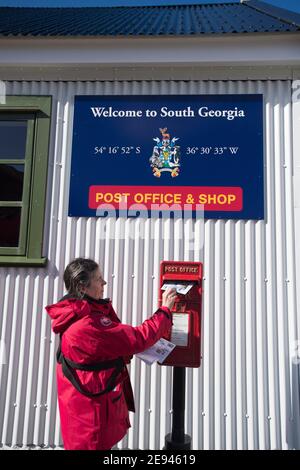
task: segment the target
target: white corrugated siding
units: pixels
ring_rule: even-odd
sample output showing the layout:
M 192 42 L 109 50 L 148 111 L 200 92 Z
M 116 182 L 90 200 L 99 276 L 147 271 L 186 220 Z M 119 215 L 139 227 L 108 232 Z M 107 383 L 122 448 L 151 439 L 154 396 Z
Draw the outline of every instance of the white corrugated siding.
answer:
M 74 94 L 188 94 L 263 93 L 265 102 L 265 175 L 266 221 L 206 220 L 204 232 L 204 285 L 202 345 L 203 362 L 200 369 L 187 369 L 186 416 L 186 433 L 192 435 L 193 449 L 281 449 L 300 447 L 299 438 L 300 421 L 299 404 L 295 399 L 299 394 L 297 368 L 292 362 L 292 352 L 297 333 L 292 171 L 291 81 L 216 81 L 212 82 L 138 81 L 110 82 L 7 82 L 6 94 L 53 95 L 53 107 L 44 245 L 44 254 L 50 259 L 47 268 L 0 268 L 1 338 L 5 341 L 8 363 L 1 366 L 0 424 L 1 442 L 3 446 L 61 446 L 55 379 L 55 359 L 56 341 L 43 306 L 58 300 L 63 294 L 62 272 L 65 266 L 73 257 L 84 256 L 98 260 L 108 281 L 107 292 L 123 321 L 135 325 L 140 323 L 157 307 L 159 260 L 202 260 L 200 241 L 200 223 L 188 220 L 108 220 L 104 233 L 105 220 L 93 218 L 67 218 Z M 136 399 L 137 414 L 131 416 L 132 426 L 127 437 L 119 444 L 119 448 L 161 449 L 166 435 L 171 429 L 171 368 L 145 365 L 138 360 L 133 360 L 130 371 Z

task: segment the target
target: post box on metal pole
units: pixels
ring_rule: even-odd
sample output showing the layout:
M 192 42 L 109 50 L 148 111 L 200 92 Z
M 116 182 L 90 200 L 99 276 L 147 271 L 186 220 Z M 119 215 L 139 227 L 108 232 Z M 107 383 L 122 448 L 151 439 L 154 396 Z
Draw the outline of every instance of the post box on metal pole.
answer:
M 173 405 L 172 432 L 165 437 L 165 449 L 181 449 L 186 450 L 191 449 L 191 436 L 184 434 L 185 394 L 185 367 L 199 367 L 201 360 L 200 346 L 201 330 L 202 275 L 203 271 L 202 263 L 198 262 L 187 262 L 161 261 L 160 279 L 159 300 L 160 306 L 162 301 L 162 291 L 168 286 L 172 287 L 176 284 L 177 296 L 172 311 L 172 327 L 167 339 L 176 345 L 172 352 L 161 365 L 173 366 Z

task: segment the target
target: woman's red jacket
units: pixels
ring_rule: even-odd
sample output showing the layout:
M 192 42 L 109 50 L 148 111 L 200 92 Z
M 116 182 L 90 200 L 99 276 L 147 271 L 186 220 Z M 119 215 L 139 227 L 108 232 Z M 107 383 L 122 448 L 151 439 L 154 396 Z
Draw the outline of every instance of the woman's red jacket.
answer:
M 57 303 L 45 307 L 52 320 L 52 328 L 54 332 L 61 335 L 61 351 L 65 358 L 79 364 L 89 364 L 100 363 L 122 357 L 128 363 L 129 357 L 150 347 L 169 331 L 171 324 L 170 310 L 165 306 L 159 309 L 139 326 L 135 327 L 121 323 L 108 299 L 100 301 L 82 300 L 66 297 Z M 64 375 L 61 364 L 57 364 L 57 384 L 62 436 L 65 450 L 102 450 L 109 449 L 123 438 L 130 426 L 128 410 L 134 411 L 134 401 L 128 372 L 125 365 L 116 378 L 116 385 L 113 390 L 97 397 L 86 396 L 79 392 Z M 74 374 L 83 389 L 89 392 L 96 393 L 105 389 L 108 381 L 114 369 L 95 371 L 75 370 Z

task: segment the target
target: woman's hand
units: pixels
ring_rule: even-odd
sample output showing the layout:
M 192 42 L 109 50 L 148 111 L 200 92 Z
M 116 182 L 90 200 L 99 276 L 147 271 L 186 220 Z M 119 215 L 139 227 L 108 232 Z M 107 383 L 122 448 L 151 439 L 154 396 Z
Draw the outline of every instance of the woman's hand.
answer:
M 177 294 L 176 289 L 172 288 L 167 288 L 169 289 L 165 290 L 162 296 L 162 306 L 166 306 L 167 307 L 171 310 L 174 304 Z

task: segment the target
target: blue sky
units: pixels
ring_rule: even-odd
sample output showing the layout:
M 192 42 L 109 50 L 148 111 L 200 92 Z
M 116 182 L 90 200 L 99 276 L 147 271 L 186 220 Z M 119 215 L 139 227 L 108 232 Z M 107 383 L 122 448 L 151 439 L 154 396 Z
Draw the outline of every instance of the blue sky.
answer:
M 0 0 L 0 6 L 34 6 L 54 7 L 61 6 L 59 7 L 91 6 L 105 6 L 138 5 L 150 5 L 183 4 L 196 3 L 200 4 L 217 3 L 239 2 L 239 0 Z M 277 6 L 295 11 L 300 13 L 300 0 L 263 0 L 267 3 Z

